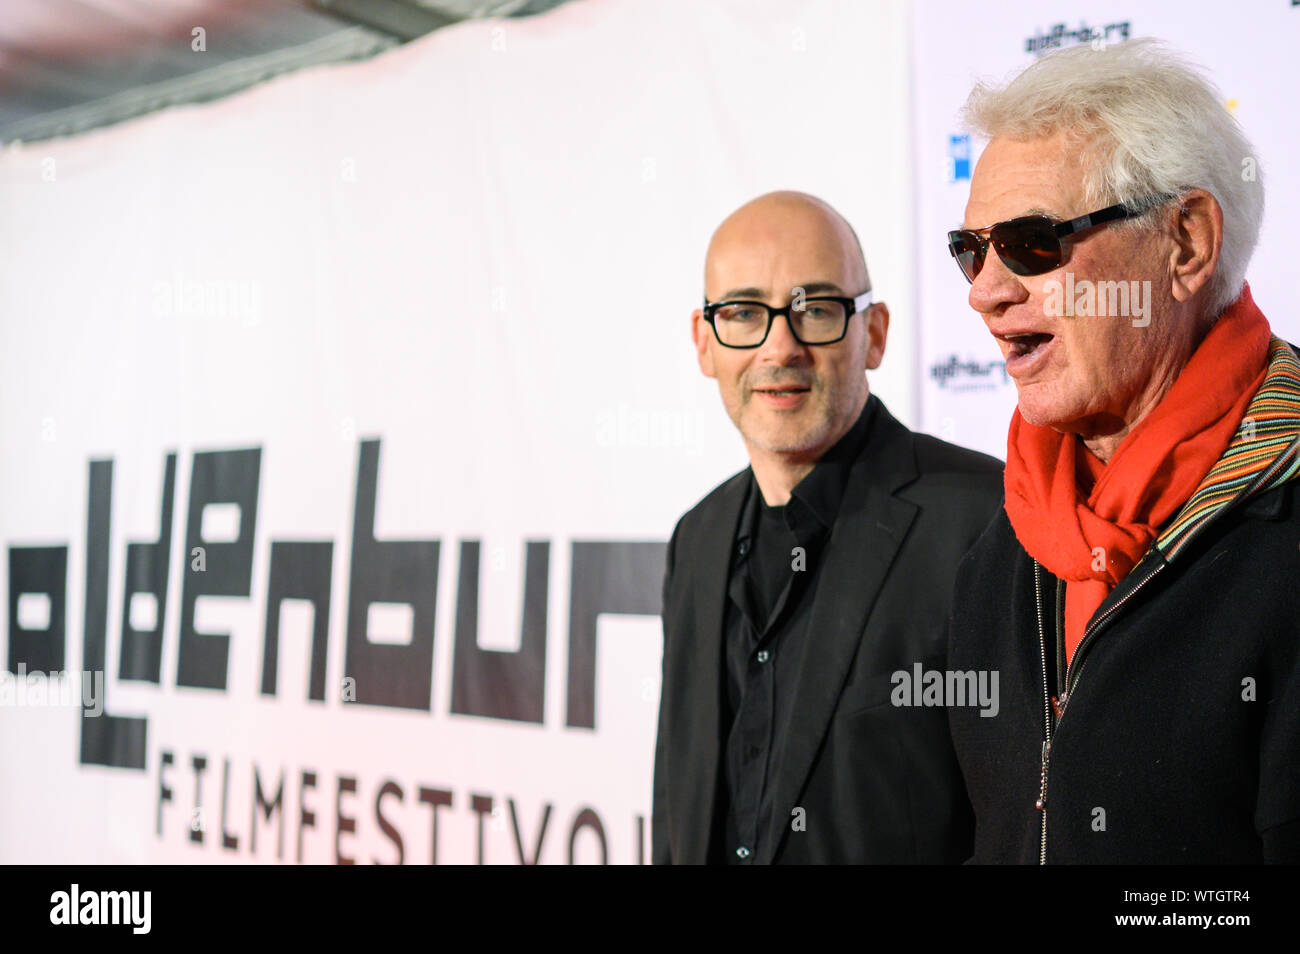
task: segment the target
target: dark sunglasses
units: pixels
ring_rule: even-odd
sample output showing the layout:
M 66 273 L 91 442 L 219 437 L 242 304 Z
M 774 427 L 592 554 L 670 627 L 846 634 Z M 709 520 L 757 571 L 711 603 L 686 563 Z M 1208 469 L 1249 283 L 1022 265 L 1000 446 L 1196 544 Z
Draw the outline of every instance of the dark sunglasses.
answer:
M 1023 276 L 1040 275 L 1053 270 L 1065 262 L 1064 238 L 1080 231 L 1111 222 L 1138 216 L 1174 197 L 1170 195 L 1158 195 L 1131 203 L 1116 204 L 1086 215 L 1059 223 L 1045 215 L 1029 215 L 997 223 L 985 228 L 948 231 L 949 249 L 966 279 L 972 283 L 983 267 L 989 245 L 993 246 L 1001 260 L 1012 273 Z

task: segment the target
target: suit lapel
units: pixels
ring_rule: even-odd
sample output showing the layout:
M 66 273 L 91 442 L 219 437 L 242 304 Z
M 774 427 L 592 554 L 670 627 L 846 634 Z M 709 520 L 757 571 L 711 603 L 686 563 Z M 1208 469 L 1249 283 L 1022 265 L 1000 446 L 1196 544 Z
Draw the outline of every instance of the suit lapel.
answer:
M 854 465 L 821 565 L 800 664 L 782 763 L 774 775 L 773 815 L 760 842 L 760 861 L 771 864 L 789 827 L 789 821 L 826 733 L 880 587 L 918 510 L 914 504 L 893 495 L 895 490 L 915 479 L 917 472 L 911 434 L 881 404 L 871 434 Z M 844 594 L 856 595 L 851 607 L 845 604 Z
M 713 524 L 698 545 L 689 566 L 681 568 L 691 573 L 690 615 L 678 621 L 677 632 L 686 636 L 675 649 L 673 676 L 677 681 L 676 698 L 688 701 L 673 712 L 672 747 L 669 755 L 670 779 L 677 783 L 669 794 L 675 823 L 683 833 L 679 847 L 683 864 L 707 864 L 720 770 L 722 683 L 721 669 L 724 615 L 731 550 L 751 474 L 748 468 L 730 481 L 721 494 Z

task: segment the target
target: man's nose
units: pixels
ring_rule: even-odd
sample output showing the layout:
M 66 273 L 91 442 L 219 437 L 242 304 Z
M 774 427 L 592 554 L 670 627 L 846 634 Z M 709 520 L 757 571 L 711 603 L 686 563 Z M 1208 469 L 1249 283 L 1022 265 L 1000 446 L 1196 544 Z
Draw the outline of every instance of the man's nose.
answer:
M 994 249 L 989 247 L 983 266 L 971 284 L 968 299 L 970 306 L 981 315 L 994 313 L 1004 306 L 1022 303 L 1028 298 L 1029 293 L 1018 277 L 1008 269 Z
M 759 349 L 758 359 L 785 365 L 795 363 L 799 360 L 808 356 L 808 347 L 799 342 L 793 334 L 790 322 L 789 312 L 774 316 L 766 339 Z

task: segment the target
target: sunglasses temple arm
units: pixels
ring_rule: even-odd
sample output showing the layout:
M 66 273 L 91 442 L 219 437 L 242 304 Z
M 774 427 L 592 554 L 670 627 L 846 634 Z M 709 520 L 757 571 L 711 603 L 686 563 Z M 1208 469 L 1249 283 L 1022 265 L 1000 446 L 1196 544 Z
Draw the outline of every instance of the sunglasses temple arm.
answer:
M 1078 231 L 1119 219 L 1128 218 L 1142 213 L 1131 209 L 1123 204 L 1117 204 L 1097 212 L 1082 216 L 1054 226 L 1057 237 L 1063 237 Z

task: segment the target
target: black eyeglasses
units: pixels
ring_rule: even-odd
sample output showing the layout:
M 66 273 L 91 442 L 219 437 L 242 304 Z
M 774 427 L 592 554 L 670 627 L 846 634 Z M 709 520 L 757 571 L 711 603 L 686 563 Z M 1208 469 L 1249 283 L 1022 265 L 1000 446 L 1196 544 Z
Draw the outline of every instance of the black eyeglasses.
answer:
M 710 324 L 719 343 L 728 348 L 756 348 L 764 344 L 776 315 L 785 315 L 794 339 L 804 345 L 823 345 L 836 343 L 846 335 L 849 317 L 868 307 L 872 301 L 872 291 L 868 290 L 857 297 L 821 296 L 797 299 L 785 308 L 773 308 L 759 301 L 738 300 L 710 303 L 706 300 L 703 307 L 703 319 Z
M 1059 223 L 1045 215 L 1031 215 L 1012 219 L 979 229 L 961 229 L 948 232 L 949 250 L 968 282 L 972 282 L 982 269 L 989 245 L 993 246 L 999 257 L 1012 273 L 1023 276 L 1042 275 L 1062 265 L 1066 257 L 1064 238 L 1080 231 L 1110 222 L 1139 216 L 1176 196 L 1171 194 L 1162 194 L 1129 203 L 1116 204 L 1086 215 Z

